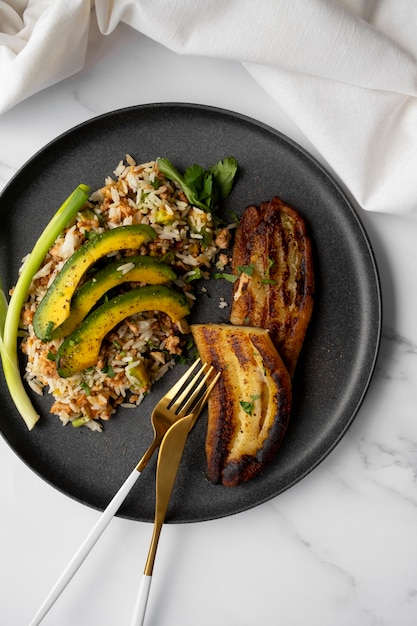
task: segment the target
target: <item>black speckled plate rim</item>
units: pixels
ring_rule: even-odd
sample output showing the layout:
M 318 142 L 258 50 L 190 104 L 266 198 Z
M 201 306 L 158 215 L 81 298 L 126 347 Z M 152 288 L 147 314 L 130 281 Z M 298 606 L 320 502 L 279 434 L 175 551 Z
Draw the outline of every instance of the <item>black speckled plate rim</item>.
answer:
M 231 153 L 239 161 L 239 174 L 234 190 L 222 209 L 225 218 L 232 212 L 239 215 L 248 204 L 257 204 L 277 194 L 298 209 L 310 228 L 315 254 L 316 298 L 314 314 L 294 378 L 293 416 L 281 449 L 264 473 L 249 483 L 232 488 L 209 484 L 205 475 L 204 439 L 207 415 L 203 413 L 189 437 L 167 514 L 167 523 L 197 522 L 228 516 L 259 505 L 293 486 L 322 462 L 340 441 L 356 416 L 369 387 L 379 348 L 382 319 L 382 301 L 377 267 L 371 244 L 357 211 L 334 179 L 310 154 L 280 132 L 244 115 L 218 108 L 186 103 L 157 103 L 131 107 L 100 115 L 67 131 L 41 149 L 16 174 L 0 195 L 0 267 L 4 289 L 13 286 L 22 257 L 30 250 L 54 211 L 80 182 L 88 184 L 92 189 L 100 187 L 127 152 L 141 163 L 165 155 L 181 169 L 194 162 L 209 165 Z M 84 428 L 63 427 L 55 416 L 49 415 L 50 397 L 31 396 L 42 417 L 30 433 L 13 406 L 2 376 L 0 382 L 0 429 L 3 437 L 25 464 L 56 489 L 84 504 L 102 510 L 137 463 L 151 439 L 150 410 L 162 394 L 179 376 L 186 366 L 176 365 L 136 410 L 120 409 L 99 435 Z M 135 520 L 153 522 L 155 457 L 140 477 L 117 515 Z M 219 309 L 219 297 L 230 301 L 231 286 L 225 281 L 209 280 L 207 295 L 200 295 L 190 320 L 228 322 L 228 309 Z

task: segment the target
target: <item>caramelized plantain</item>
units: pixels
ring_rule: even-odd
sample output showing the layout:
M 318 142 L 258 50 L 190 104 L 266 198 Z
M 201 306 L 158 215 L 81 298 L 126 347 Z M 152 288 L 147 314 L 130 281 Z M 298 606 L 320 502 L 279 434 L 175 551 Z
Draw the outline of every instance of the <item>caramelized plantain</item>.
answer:
M 304 220 L 296 210 L 286 204 L 279 197 L 274 197 L 271 201 L 262 203 L 259 207 L 249 206 L 243 214 L 236 232 L 232 263 L 232 272 L 240 276 L 234 285 L 234 295 L 230 319 L 232 324 L 253 326 L 268 329 L 272 339 L 292 378 L 311 317 L 313 308 L 314 280 L 312 248 Z
M 233 486 L 249 480 L 261 472 L 276 453 L 283 439 L 290 417 L 292 393 L 291 379 L 285 366 L 270 338 L 268 331 L 263 329 L 222 324 L 193 324 L 191 331 L 199 353 L 202 360 L 211 364 L 223 373 L 208 399 L 208 426 L 206 439 L 207 477 L 214 483 L 221 483 L 226 486 Z

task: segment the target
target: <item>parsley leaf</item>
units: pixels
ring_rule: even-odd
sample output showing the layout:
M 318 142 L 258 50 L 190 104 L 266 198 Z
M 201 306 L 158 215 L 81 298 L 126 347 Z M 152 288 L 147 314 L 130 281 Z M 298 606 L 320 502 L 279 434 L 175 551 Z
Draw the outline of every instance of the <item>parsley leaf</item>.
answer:
M 102 372 L 107 375 L 107 377 L 111 378 L 115 377 L 115 373 L 113 368 L 111 364 L 107 364 L 103 367 Z
M 80 386 L 84 391 L 87 396 L 91 395 L 90 394 L 90 389 L 88 385 L 85 381 L 82 381 L 80 384 Z
M 246 265 L 238 266 L 237 269 L 239 273 L 243 273 L 249 276 L 252 276 L 255 268 L 255 265 L 253 264 L 248 264 L 250 265 Z
M 242 408 L 248 415 L 252 416 L 254 409 L 254 405 L 256 400 L 260 398 L 260 395 L 252 395 L 250 396 L 252 400 L 253 401 L 240 401 L 240 404 Z
M 238 166 L 237 161 L 232 157 L 228 157 L 205 170 L 202 166 L 195 164 L 188 167 L 182 175 L 176 168 L 168 158 L 158 158 L 157 163 L 159 171 L 168 179 L 178 183 L 191 204 L 207 212 L 214 210 L 220 200 L 224 199 L 230 194 Z
M 188 283 L 198 279 L 202 278 L 203 275 L 200 267 L 196 267 L 196 268 L 189 272 L 187 276 L 185 278 L 185 282 Z
M 240 401 L 240 404 L 242 408 L 248 415 L 252 415 L 254 404 L 253 402 L 245 401 Z
M 215 273 L 214 276 L 215 279 L 224 279 L 232 283 L 234 283 L 237 279 L 238 277 L 232 274 L 224 273 Z
M 220 161 L 208 169 L 212 174 L 219 188 L 220 199 L 224 199 L 227 198 L 232 189 L 238 165 L 234 157 L 227 157 L 222 161 Z

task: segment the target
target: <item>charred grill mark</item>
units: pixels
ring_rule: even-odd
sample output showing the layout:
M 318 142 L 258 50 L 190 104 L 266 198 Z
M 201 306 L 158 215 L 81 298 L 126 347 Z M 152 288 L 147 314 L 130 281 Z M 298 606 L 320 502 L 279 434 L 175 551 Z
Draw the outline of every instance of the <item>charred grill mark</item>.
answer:
M 200 335 L 199 348 L 200 355 L 203 360 L 213 365 L 216 371 L 222 371 L 222 375 L 219 379 L 208 400 L 208 407 L 209 413 L 220 416 L 216 421 L 209 421 L 206 439 L 206 451 L 210 450 L 210 453 L 206 452 L 208 476 L 213 483 L 221 483 L 221 473 L 227 458 L 231 440 L 234 432 L 233 407 L 233 394 L 228 371 L 223 365 L 221 358 L 221 352 L 218 348 L 218 335 L 213 329 L 206 327 L 200 327 L 199 331 Z
M 232 335 L 231 340 L 231 347 L 232 351 L 242 369 L 247 371 L 249 366 L 253 362 L 253 358 L 244 347 L 238 335 Z
M 234 431 L 234 422 L 230 418 L 233 414 L 233 403 L 223 375 L 219 380 L 208 401 L 208 410 L 219 416 L 214 428 L 209 428 L 207 435 L 206 447 L 210 452 L 207 456 L 208 463 L 207 467 L 209 478 L 213 483 L 217 483 L 221 482 L 222 470 L 226 462 L 229 452 L 230 443 L 232 439 Z

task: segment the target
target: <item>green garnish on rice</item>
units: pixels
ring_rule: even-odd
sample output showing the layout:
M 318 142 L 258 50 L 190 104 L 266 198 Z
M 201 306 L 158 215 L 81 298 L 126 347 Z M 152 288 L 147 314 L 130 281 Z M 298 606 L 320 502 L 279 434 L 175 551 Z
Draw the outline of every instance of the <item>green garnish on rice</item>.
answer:
M 97 364 L 66 378 L 59 376 L 55 356 L 66 337 L 52 336 L 41 339 L 34 334 L 33 319 L 40 302 L 65 263 L 84 243 L 106 230 L 133 224 L 144 224 L 155 230 L 156 237 L 140 246 L 140 250 L 115 250 L 97 262 L 80 281 L 79 288 L 109 263 L 121 258 L 121 263 L 129 263 L 129 255 L 145 255 L 172 266 L 176 277 L 171 286 L 183 293 L 191 308 L 196 298 L 197 288 L 194 283 L 203 281 L 230 239 L 230 233 L 235 224 L 220 226 L 211 214 L 221 201 L 230 193 L 237 169 L 237 162 L 231 156 L 207 169 L 193 165 L 182 176 L 166 158 L 139 164 L 129 155 L 117 165 L 112 177 L 105 178 L 105 185 L 88 196 L 88 187 L 80 186 L 77 191 L 78 204 L 73 206 L 71 215 L 53 231 L 48 227 L 41 237 L 42 247 L 37 244 L 25 264 L 8 306 L 3 293 L 0 300 L 1 355 L 7 383 L 14 401 L 28 428 L 32 428 L 39 418 L 25 390 L 17 362 L 17 340 L 19 319 L 24 333 L 21 349 L 28 359 L 24 377 L 31 390 L 41 395 L 46 391 L 52 396 L 51 413 L 56 414 L 62 422 L 97 430 L 102 430 L 101 420 L 109 420 L 118 406 L 137 407 L 153 385 L 183 356 L 188 330 L 186 319 L 175 322 L 162 311 L 146 311 L 130 316 L 114 327 L 104 339 Z M 137 283 L 121 282 L 92 307 L 98 307 L 116 294 L 137 287 Z

